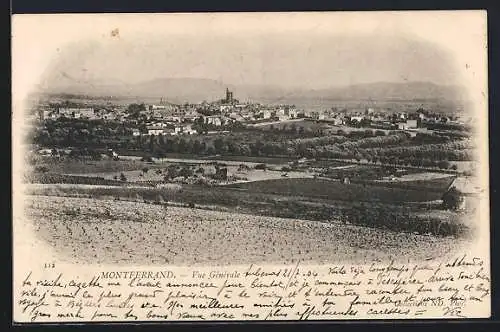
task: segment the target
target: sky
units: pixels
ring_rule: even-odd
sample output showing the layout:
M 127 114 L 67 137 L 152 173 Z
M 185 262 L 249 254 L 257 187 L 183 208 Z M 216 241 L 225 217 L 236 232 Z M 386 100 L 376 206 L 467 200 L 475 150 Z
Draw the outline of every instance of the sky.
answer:
M 219 80 L 227 84 L 268 84 L 286 87 L 321 88 L 362 83 L 381 82 L 427 81 L 439 84 L 460 84 L 463 79 L 464 68 L 478 72 L 485 68 L 485 61 L 477 56 L 485 40 L 485 26 L 484 13 L 477 11 L 465 12 L 405 12 L 358 13 L 218 14 L 137 15 L 131 14 L 109 15 L 27 15 L 13 17 L 13 49 L 18 51 L 14 61 L 24 64 L 19 69 L 19 78 L 43 86 L 65 85 L 73 81 L 91 81 L 105 84 L 134 83 L 159 78 L 192 77 Z
M 457 84 L 456 71 L 453 65 L 452 56 L 437 46 L 422 40 L 409 39 L 398 36 L 364 35 L 339 36 L 295 34 L 271 34 L 251 36 L 173 36 L 115 43 L 91 41 L 65 49 L 47 81 L 56 80 L 60 75 L 77 80 L 99 81 L 105 83 L 121 82 L 132 83 L 158 78 L 191 77 L 213 79 L 232 84 L 263 84 L 317 88 L 382 81 L 398 82 L 409 81 L 428 81 L 440 84 Z

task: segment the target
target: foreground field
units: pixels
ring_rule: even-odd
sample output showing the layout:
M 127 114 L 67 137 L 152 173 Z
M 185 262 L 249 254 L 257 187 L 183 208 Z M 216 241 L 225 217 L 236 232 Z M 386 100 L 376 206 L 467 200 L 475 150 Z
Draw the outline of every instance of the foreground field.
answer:
M 441 201 L 429 202 L 410 202 L 398 201 L 398 205 L 374 201 L 366 202 L 356 200 L 350 201 L 340 198 L 339 200 L 324 198 L 302 196 L 302 192 L 291 193 L 287 195 L 262 192 L 219 186 L 188 185 L 164 184 L 159 187 L 153 186 L 139 186 L 135 184 L 127 184 L 122 186 L 66 183 L 68 184 L 30 184 L 25 189 L 25 193 L 30 195 L 120 200 L 160 205 L 170 205 L 255 215 L 326 222 L 340 221 L 353 224 L 400 232 L 420 234 L 429 234 L 441 236 L 462 236 L 471 231 L 471 225 L 467 226 L 462 220 L 467 216 L 462 212 L 450 212 L 444 220 L 439 213 L 435 215 L 431 211 L 440 212 Z M 382 191 L 388 188 L 381 187 Z
M 244 264 L 252 262 L 265 263 L 290 263 L 299 261 L 307 263 L 321 263 L 345 261 L 361 263 L 375 259 L 415 260 L 454 254 L 456 248 L 463 248 L 464 240 L 399 233 L 337 223 L 329 223 L 218 212 L 195 209 L 149 205 L 143 203 L 93 199 L 40 196 L 26 196 L 26 214 L 39 238 L 52 245 L 62 260 L 75 263 L 110 264 L 132 264 L 136 265 L 161 264 L 195 265 L 200 264 Z

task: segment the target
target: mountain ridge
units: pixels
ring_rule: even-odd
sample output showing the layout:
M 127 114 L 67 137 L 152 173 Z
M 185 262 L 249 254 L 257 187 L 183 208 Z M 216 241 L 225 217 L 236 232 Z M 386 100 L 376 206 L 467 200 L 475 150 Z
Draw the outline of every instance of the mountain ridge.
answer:
M 226 87 L 234 92 L 234 97 L 242 101 L 267 102 L 285 102 L 290 99 L 331 100 L 435 100 L 454 102 L 459 102 L 467 99 L 466 92 L 463 87 L 456 85 L 443 85 L 430 82 L 413 81 L 407 82 L 374 82 L 354 84 L 345 86 L 314 89 L 295 87 L 286 87 L 269 84 L 232 84 L 213 79 L 183 77 L 185 78 L 157 78 L 142 82 L 130 84 L 122 83 L 105 84 L 101 82 L 81 81 L 70 79 L 63 80 L 48 88 L 41 88 L 39 92 L 46 94 L 66 94 L 85 95 L 95 97 L 103 96 L 157 98 L 173 103 L 198 103 L 204 101 L 213 101 L 224 98 Z

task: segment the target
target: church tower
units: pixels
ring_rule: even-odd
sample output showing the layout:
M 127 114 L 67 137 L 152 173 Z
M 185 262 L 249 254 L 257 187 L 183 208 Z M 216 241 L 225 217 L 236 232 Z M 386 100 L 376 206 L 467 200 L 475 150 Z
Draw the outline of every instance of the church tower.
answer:
M 232 103 L 233 101 L 233 94 L 227 87 L 226 89 L 226 103 Z

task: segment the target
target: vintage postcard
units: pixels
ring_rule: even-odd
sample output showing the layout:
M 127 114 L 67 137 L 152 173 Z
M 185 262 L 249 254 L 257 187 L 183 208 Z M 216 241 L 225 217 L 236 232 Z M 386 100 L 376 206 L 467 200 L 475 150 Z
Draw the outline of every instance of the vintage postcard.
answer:
M 490 317 L 489 198 L 487 48 L 486 11 L 385 12 L 15 15 L 12 20 L 13 244 L 13 322 L 20 323 L 272 320 L 445 319 Z

